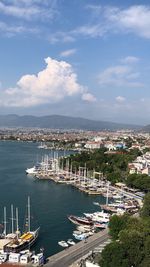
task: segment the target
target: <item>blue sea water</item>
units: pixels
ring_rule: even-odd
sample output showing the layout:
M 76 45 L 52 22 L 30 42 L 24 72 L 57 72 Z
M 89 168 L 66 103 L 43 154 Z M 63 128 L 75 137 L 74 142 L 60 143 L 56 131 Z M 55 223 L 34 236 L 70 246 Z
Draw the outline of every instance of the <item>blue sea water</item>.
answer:
M 52 181 L 42 181 L 36 180 L 32 177 L 25 175 L 25 169 L 34 165 L 38 160 L 42 159 L 42 155 L 50 154 L 50 151 L 37 148 L 37 143 L 25 142 L 1 141 L 0 144 L 0 224 L 3 224 L 3 210 L 5 205 L 7 209 L 7 231 L 9 232 L 11 228 L 10 221 L 11 214 L 10 211 L 10 205 L 12 204 L 19 209 L 19 226 L 21 231 L 25 222 L 25 218 L 27 201 L 27 197 L 30 196 L 31 200 L 31 227 L 33 230 L 40 225 L 40 232 L 39 237 L 33 249 L 37 251 L 42 247 L 44 248 L 46 256 L 49 256 L 60 251 L 61 247 L 58 245 L 58 241 L 73 238 L 72 233 L 75 228 L 75 226 L 68 221 L 67 215 L 71 214 L 78 215 L 82 215 L 83 212 L 90 212 L 98 210 L 98 207 L 93 205 L 93 201 L 97 201 L 104 203 L 104 198 L 100 196 L 95 197 L 93 196 L 89 196 L 84 193 L 79 192 L 78 190 L 69 185 L 56 184 Z

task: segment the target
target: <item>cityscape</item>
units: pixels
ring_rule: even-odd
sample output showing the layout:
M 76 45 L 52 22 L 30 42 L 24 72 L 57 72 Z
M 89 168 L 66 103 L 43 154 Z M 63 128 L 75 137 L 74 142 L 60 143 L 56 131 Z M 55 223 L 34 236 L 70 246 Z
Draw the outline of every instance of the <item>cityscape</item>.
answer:
M 67 214 L 64 208 L 63 214 L 66 225 L 66 234 L 72 231 L 72 237 L 67 240 L 55 240 L 54 244 L 54 248 L 55 253 L 51 252 L 51 244 L 43 238 L 42 244 L 33 245 L 34 253 L 32 249 L 32 244 L 36 243 L 40 236 L 41 228 L 45 229 L 43 224 L 34 229 L 36 230 L 31 230 L 31 212 L 30 197 L 28 196 L 27 212 L 28 216 L 26 224 L 28 230 L 21 235 L 20 222 L 18 216 L 18 208 L 15 209 L 11 203 L 11 213 L 10 228 L 7 221 L 8 208 L 4 207 L 4 215 L 2 216 L 4 225 L 1 229 L 1 233 L 0 246 L 1 250 L 0 259 L 3 264 L 7 261 L 10 263 L 31 264 L 35 265 L 58 266 L 63 262 L 69 266 L 99 266 L 105 259 L 105 252 L 113 246 L 118 238 L 120 231 L 125 231 L 128 225 L 145 224 L 148 219 L 149 213 L 149 199 L 150 181 L 149 177 L 150 173 L 150 133 L 148 132 L 134 130 L 102 131 L 93 131 L 52 129 L 8 128 L 1 128 L 0 133 L 0 143 L 2 151 L 8 147 L 16 153 L 22 147 L 27 154 L 32 148 L 32 159 L 23 171 L 23 179 L 30 179 L 30 183 L 34 186 L 34 181 L 40 182 L 40 190 L 43 190 L 42 185 L 46 185 L 47 190 L 51 190 L 51 184 L 60 190 L 65 190 L 60 186 L 65 185 L 66 190 L 73 190 L 72 193 L 77 194 L 83 194 L 90 199 L 89 211 L 85 206 L 74 213 L 73 209 L 69 209 L 69 214 Z M 14 177 L 10 167 L 7 172 L 11 171 L 11 176 Z M 143 235 L 147 228 L 143 228 Z M 24 161 L 28 160 L 23 155 Z M 24 249 L 31 247 L 28 251 Z M 118 229 L 118 224 L 122 225 Z M 135 233 L 135 239 L 138 233 Z M 36 158 L 38 153 L 38 161 Z
M 146 0 L 85 0 L 0 0 L 0 264 L 5 267 L 39 267 L 150 267 L 150 89 L 150 54 L 149 50 L 150 34 L 150 2 Z

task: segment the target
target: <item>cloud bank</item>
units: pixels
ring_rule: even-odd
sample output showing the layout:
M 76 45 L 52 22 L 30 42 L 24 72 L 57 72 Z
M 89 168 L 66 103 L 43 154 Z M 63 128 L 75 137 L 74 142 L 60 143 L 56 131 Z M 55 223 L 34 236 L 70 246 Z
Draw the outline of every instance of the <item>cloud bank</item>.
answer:
M 6 89 L 6 90 L 0 90 L 0 106 L 23 107 L 29 107 L 36 106 L 41 104 L 50 103 L 55 103 L 61 101 L 66 97 L 72 97 L 80 94 L 82 100 L 89 102 L 92 102 L 96 100 L 94 96 L 88 92 L 87 88 L 79 84 L 77 80 L 77 76 L 70 64 L 64 61 L 58 61 L 49 57 L 45 59 L 46 68 L 41 71 L 36 75 L 29 75 L 29 74 L 22 76 L 18 82 L 17 81 L 16 87 Z

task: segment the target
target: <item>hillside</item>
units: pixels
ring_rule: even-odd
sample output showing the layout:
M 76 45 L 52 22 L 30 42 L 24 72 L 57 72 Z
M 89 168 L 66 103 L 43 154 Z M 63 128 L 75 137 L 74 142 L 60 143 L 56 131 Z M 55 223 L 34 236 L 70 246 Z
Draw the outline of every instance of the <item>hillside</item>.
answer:
M 87 119 L 81 118 L 77 118 L 65 116 L 56 115 L 44 116 L 40 117 L 25 115 L 26 116 L 10 115 L 0 115 L 0 127 L 36 127 L 41 128 L 62 129 L 71 129 L 92 130 L 106 130 L 127 129 L 140 129 L 141 127 L 142 126 L 132 125 L 122 124 L 118 123 L 103 121 L 98 121 Z
M 150 125 L 147 125 L 143 127 L 142 130 L 145 132 L 150 132 Z

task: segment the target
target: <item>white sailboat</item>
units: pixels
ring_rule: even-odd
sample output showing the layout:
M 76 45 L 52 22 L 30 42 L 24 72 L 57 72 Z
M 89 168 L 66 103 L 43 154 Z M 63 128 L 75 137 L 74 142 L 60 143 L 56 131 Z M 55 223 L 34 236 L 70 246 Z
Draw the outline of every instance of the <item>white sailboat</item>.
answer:
M 16 237 L 3 247 L 5 252 L 10 252 L 17 253 L 21 251 L 27 249 L 25 248 L 30 248 L 34 243 L 38 237 L 40 227 L 39 229 L 38 227 L 35 231 L 31 231 L 30 226 L 30 199 L 28 196 L 28 229 L 24 234 L 20 236 L 20 233 L 18 223 L 18 210 L 16 207 Z M 13 225 L 12 228 L 13 230 Z

